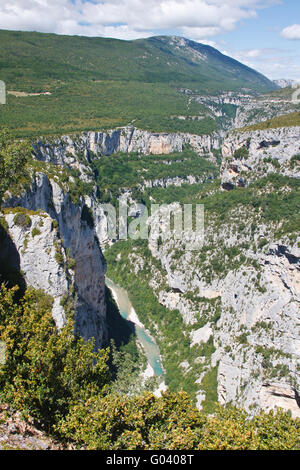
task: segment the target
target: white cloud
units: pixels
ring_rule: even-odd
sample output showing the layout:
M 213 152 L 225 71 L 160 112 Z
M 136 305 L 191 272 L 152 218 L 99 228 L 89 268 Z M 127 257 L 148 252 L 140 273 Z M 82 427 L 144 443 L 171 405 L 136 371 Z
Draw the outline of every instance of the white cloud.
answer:
M 284 28 L 281 32 L 281 36 L 286 39 L 293 40 L 299 40 L 300 38 L 300 24 L 295 24 Z
M 155 35 L 162 31 L 185 35 L 192 39 L 198 40 L 204 37 L 209 38 L 225 31 L 232 31 L 241 20 L 255 17 L 257 9 L 277 3 L 281 0 L 100 0 L 9 0 L 0 0 L 0 28 L 19 30 L 33 30 L 45 32 L 53 32 L 61 34 L 80 34 L 90 36 L 108 36 L 126 39 L 131 39 Z
M 244 52 L 245 57 L 249 58 L 253 58 L 258 57 L 261 55 L 262 51 L 258 49 L 252 49 L 254 50 L 249 50 Z
M 288 51 L 278 48 L 262 48 L 264 49 L 244 50 L 237 51 L 233 50 L 221 51 L 230 56 L 265 75 L 271 79 L 279 79 L 283 78 L 290 79 L 299 80 L 300 74 L 300 54 L 295 53 L 292 51 Z

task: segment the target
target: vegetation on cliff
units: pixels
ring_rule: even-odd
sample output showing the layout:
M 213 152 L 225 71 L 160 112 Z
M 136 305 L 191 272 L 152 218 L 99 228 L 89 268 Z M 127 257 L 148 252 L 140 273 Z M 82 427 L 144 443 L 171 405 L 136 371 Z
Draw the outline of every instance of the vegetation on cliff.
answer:
M 17 142 L 13 141 L 12 136 L 9 130 L 5 129 L 0 131 L 0 207 L 1 209 L 2 200 L 5 192 L 18 182 L 18 183 L 26 180 L 26 165 L 29 159 L 31 151 L 31 147 L 28 141 L 23 141 Z
M 286 114 L 264 121 L 258 123 L 253 125 L 244 127 L 238 130 L 239 132 L 243 132 L 263 130 L 274 129 L 288 127 L 293 127 L 300 126 L 300 112 L 294 112 L 292 113 Z
M 293 420 L 283 412 L 260 413 L 251 421 L 243 411 L 230 407 L 226 409 L 219 407 L 212 416 L 198 411 L 184 392 L 172 393 L 167 391 L 160 399 L 148 392 L 132 397 L 118 393 L 108 393 L 110 380 L 109 369 L 107 363 L 108 351 L 93 352 L 93 344 L 74 337 L 71 322 L 58 333 L 51 315 L 52 299 L 41 291 L 28 290 L 18 302 L 15 297 L 17 288 L 8 290 L 3 284 L 0 290 L 0 340 L 6 344 L 6 361 L 0 365 L 0 403 L 7 403 L 21 412 L 25 419 L 31 416 L 38 427 L 59 438 L 61 442 L 72 442 L 80 448 L 113 450 L 118 449 L 173 449 L 177 450 L 228 449 L 299 449 L 300 419 Z

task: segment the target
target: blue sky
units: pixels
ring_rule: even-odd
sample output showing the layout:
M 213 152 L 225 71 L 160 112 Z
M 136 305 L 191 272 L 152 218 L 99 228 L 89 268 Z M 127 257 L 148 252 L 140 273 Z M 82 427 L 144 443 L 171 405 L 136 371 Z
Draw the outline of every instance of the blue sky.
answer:
M 300 0 L 284 0 L 279 4 L 270 6 L 257 12 L 257 17 L 252 19 L 243 20 L 239 23 L 234 31 L 228 32 L 215 37 L 216 47 L 255 68 L 261 72 L 274 79 L 279 78 L 291 78 L 300 81 Z M 298 28 L 292 30 L 293 34 L 289 32 L 289 27 L 298 24 Z
M 88 36 L 96 36 L 113 37 L 126 40 L 162 34 L 175 34 L 209 44 L 263 73 L 272 79 L 289 78 L 300 81 L 300 0 L 294 0 L 88 0 L 9 0 L 0 0 L 0 28 L 5 29 L 50 32 L 61 34 L 76 34 Z

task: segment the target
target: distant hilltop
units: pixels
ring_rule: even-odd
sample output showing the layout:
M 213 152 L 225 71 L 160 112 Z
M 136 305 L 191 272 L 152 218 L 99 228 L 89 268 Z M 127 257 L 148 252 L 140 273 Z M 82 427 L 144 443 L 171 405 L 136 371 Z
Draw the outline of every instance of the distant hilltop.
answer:
M 281 88 L 284 88 L 294 86 L 298 84 L 299 83 L 300 85 L 300 83 L 295 80 L 287 79 L 277 79 L 272 81 Z

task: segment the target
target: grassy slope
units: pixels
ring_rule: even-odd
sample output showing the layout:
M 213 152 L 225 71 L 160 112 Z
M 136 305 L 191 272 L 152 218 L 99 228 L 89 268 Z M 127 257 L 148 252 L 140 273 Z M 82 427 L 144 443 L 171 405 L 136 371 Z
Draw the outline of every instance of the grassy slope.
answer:
M 185 47 L 176 47 L 168 37 L 158 37 L 135 41 L 123 41 L 114 39 L 61 36 L 52 34 L 6 31 L 0 31 L 0 78 L 6 82 L 7 89 L 28 92 L 52 92 L 51 96 L 19 97 L 8 95 L 7 106 L 1 106 L 0 125 L 7 125 L 15 129 L 17 135 L 26 135 L 42 133 L 60 133 L 81 130 L 113 127 L 127 124 L 134 120 L 139 127 L 159 131 L 187 131 L 199 134 L 212 132 L 215 128 L 214 120 L 208 118 L 198 122 L 170 119 L 170 116 L 205 115 L 205 109 L 197 103 L 189 103 L 188 97 L 179 92 L 179 87 L 187 87 L 205 94 L 222 90 L 239 90 L 244 87 L 253 91 L 270 91 L 275 87 L 268 79 L 236 61 L 223 55 L 211 47 L 188 41 Z
M 260 74 L 233 59 L 222 54 L 214 48 L 193 42 L 188 40 L 185 47 L 176 47 L 168 37 L 155 37 L 147 39 L 134 41 L 123 41 L 115 39 L 95 38 L 24 32 L 0 31 L 1 45 L 0 63 L 4 80 L 27 89 L 33 84 L 45 87 L 55 80 L 117 80 L 184 84 L 195 83 L 197 87 L 206 88 L 208 92 L 212 89 L 238 89 L 243 86 L 260 91 L 269 91 L 277 87 Z M 216 74 L 221 72 L 222 76 Z

